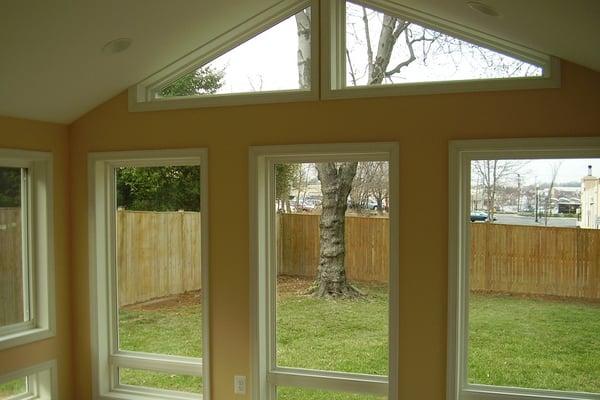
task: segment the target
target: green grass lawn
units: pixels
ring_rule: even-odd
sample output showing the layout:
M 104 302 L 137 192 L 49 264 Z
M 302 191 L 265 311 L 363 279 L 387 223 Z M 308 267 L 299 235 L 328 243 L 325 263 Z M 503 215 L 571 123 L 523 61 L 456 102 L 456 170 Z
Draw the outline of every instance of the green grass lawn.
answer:
M 600 392 L 600 304 L 590 304 L 540 299 L 530 299 L 505 296 L 471 295 L 470 314 L 469 381 L 472 383 L 576 391 Z
M 600 392 L 600 305 L 571 302 L 488 295 L 472 295 L 470 309 L 469 381 L 474 383 L 565 390 Z M 277 316 L 278 324 L 278 365 L 285 366 L 377 374 L 387 374 L 387 291 L 385 287 L 374 285 L 358 285 L 369 294 L 366 298 L 355 300 L 321 300 L 299 294 L 301 290 L 283 292 L 279 295 Z M 150 309 L 129 309 L 121 311 L 121 349 L 191 356 L 200 356 L 202 346 L 200 338 L 201 312 L 199 305 L 186 304 L 175 307 L 154 307 Z M 123 383 L 197 392 L 201 386 L 200 378 L 175 376 L 123 369 L 121 376 Z M 278 388 L 279 400 L 380 400 L 374 396 L 356 395 L 290 388 Z
M 8 398 L 14 395 L 25 393 L 27 389 L 26 378 L 19 378 L 0 384 L 0 399 Z
M 202 339 L 200 333 L 202 328 L 201 307 L 199 303 L 193 301 L 193 296 L 186 295 L 183 302 L 168 301 L 163 305 L 157 303 L 146 306 L 126 307 L 119 312 L 120 321 L 119 332 L 120 349 L 125 350 L 193 357 L 200 357 L 202 353 Z M 198 377 L 175 375 L 148 371 L 129 369 L 120 369 L 120 383 L 149 387 L 198 393 L 202 392 L 202 379 Z

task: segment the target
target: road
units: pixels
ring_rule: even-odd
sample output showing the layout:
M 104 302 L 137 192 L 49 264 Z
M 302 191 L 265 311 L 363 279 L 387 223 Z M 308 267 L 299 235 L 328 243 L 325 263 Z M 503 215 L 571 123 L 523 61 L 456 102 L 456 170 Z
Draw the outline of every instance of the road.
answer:
M 496 223 L 502 224 L 521 225 L 540 226 L 544 226 L 544 218 L 539 218 L 540 222 L 536 223 L 533 216 L 522 216 L 514 214 L 495 214 Z M 568 227 L 575 228 L 577 220 L 576 218 L 564 217 L 548 217 L 548 226 L 557 227 Z

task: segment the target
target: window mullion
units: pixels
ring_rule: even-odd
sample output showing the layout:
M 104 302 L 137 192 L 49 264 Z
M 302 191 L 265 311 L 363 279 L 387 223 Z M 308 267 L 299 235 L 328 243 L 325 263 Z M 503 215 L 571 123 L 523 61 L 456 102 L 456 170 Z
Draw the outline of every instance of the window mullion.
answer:
M 201 359 L 196 359 L 183 357 L 167 356 L 163 356 L 152 354 L 117 353 L 110 356 L 110 364 L 117 368 L 125 368 L 140 369 L 175 374 L 179 374 L 202 377 L 203 373 L 203 364 Z
M 316 371 L 278 368 L 268 374 L 268 380 L 271 386 L 284 386 L 347 392 L 354 393 L 360 393 L 384 396 L 388 394 L 388 378 L 386 377 L 347 373 L 333 373 L 321 371 Z
M 30 199 L 29 174 L 29 169 L 21 168 L 21 226 L 22 248 L 22 257 L 21 261 L 22 269 L 22 285 L 23 317 L 23 321 L 28 321 L 32 319 L 31 289 L 32 285 L 31 262 L 29 249 L 30 237 L 30 212 L 31 208 L 29 203 Z

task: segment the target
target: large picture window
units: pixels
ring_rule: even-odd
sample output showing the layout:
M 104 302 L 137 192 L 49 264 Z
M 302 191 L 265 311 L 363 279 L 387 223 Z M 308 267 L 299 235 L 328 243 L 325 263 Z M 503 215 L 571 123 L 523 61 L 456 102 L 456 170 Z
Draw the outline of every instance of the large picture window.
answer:
M 206 152 L 202 150 L 181 150 L 121 153 L 95 154 L 90 157 L 91 177 L 94 182 L 95 219 L 91 239 L 96 247 L 95 273 L 92 284 L 99 302 L 93 319 L 94 343 L 98 347 L 96 376 L 98 395 L 109 395 L 113 398 L 134 399 L 144 395 L 162 399 L 208 399 L 207 304 L 208 295 L 207 264 Z
M 394 298 L 397 294 L 397 249 L 394 245 L 396 224 L 396 147 L 390 143 L 365 145 L 264 147 L 252 149 L 253 169 L 257 174 L 255 185 L 256 207 L 254 228 L 257 281 L 255 304 L 258 323 L 255 330 L 256 369 L 255 396 L 262 399 L 296 400 L 354 399 L 369 400 L 395 398 L 395 383 L 397 330 Z
M 52 233 L 52 174 L 51 155 L 47 153 L 12 150 L 0 150 L 0 303 L 2 307 L 0 314 L 0 349 L 38 340 L 51 336 L 54 330 L 53 246 Z
M 500 398 L 523 399 L 600 399 L 600 335 L 600 262 L 597 256 L 600 240 L 597 200 L 600 165 L 600 142 L 596 139 L 573 139 L 566 140 L 519 140 L 454 142 L 451 147 L 451 165 L 450 249 L 449 398 L 454 400 Z

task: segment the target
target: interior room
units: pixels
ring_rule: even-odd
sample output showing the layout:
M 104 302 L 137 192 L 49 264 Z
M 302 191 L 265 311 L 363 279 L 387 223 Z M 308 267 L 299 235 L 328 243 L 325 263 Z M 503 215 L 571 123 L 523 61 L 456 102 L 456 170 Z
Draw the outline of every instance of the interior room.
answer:
M 81 400 L 121 399 L 290 400 L 443 400 L 600 399 L 600 212 L 598 208 L 600 163 L 600 3 L 593 1 L 412 0 L 84 1 L 6 1 L 0 4 L 0 249 L 0 399 Z

